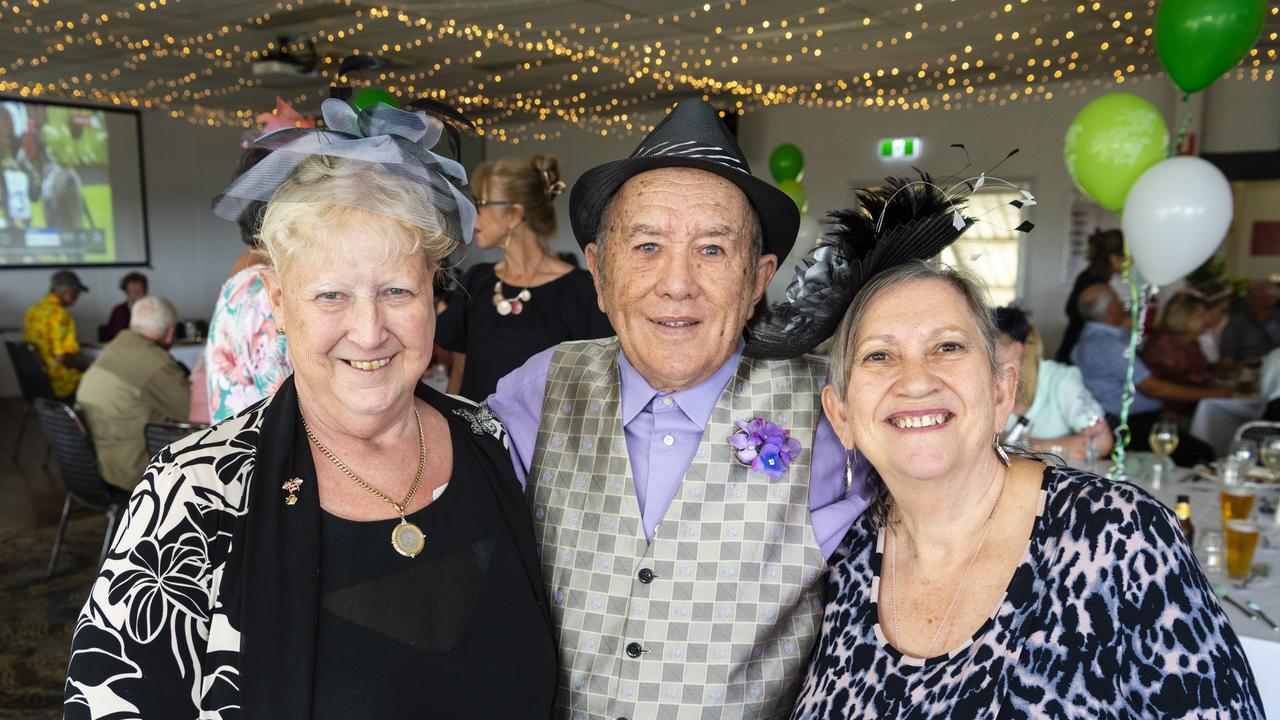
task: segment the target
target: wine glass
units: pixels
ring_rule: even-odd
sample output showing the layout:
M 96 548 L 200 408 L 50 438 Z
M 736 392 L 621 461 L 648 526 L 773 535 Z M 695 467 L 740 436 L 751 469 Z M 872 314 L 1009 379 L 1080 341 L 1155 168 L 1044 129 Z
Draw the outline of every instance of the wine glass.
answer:
M 1267 438 L 1263 444 L 1261 450 L 1261 458 L 1266 467 L 1271 471 L 1273 481 L 1280 477 L 1280 435 L 1272 435 Z
M 1237 459 L 1240 464 L 1240 471 L 1242 479 L 1248 478 L 1250 470 L 1255 466 L 1259 456 L 1258 445 L 1254 440 L 1240 438 L 1233 441 L 1228 452 L 1228 457 Z
M 1153 469 L 1157 479 L 1168 469 L 1169 457 L 1177 448 L 1179 442 L 1178 427 L 1174 422 L 1160 421 L 1153 425 L 1148 438 L 1151 449 L 1157 456 L 1157 462 Z

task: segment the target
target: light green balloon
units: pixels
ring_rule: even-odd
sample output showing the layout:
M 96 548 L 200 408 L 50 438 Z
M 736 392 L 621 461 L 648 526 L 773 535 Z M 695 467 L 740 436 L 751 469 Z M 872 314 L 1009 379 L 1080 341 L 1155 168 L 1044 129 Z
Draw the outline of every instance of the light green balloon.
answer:
M 1093 100 L 1081 110 L 1070 126 L 1065 137 L 1064 158 L 1069 173 L 1081 190 L 1103 207 L 1115 212 L 1121 211 L 1131 187 L 1147 169 L 1166 157 L 1169 140 L 1167 126 L 1159 111 L 1146 99 L 1127 93 L 1112 93 Z
M 794 201 L 801 214 L 805 213 L 807 209 L 807 197 L 806 192 L 802 184 L 796 180 L 792 179 L 788 179 L 777 183 L 777 187 Z

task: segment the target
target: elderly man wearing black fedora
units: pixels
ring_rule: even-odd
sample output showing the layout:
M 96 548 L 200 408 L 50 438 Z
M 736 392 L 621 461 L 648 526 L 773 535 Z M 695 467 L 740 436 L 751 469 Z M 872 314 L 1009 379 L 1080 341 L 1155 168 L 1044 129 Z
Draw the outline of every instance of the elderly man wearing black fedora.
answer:
M 822 619 L 822 582 L 829 558 L 853 521 L 869 505 L 864 482 L 822 415 L 819 397 L 826 365 L 807 358 L 765 361 L 744 355 L 744 329 L 778 264 L 795 242 L 799 217 L 791 198 L 752 175 L 739 147 L 707 103 L 691 100 L 680 103 L 628 157 L 586 171 L 571 190 L 570 220 L 617 338 L 565 343 L 544 352 L 502 380 L 485 405 L 506 424 L 517 469 L 524 475 L 560 650 L 558 717 L 569 718 L 771 718 L 788 716 Z

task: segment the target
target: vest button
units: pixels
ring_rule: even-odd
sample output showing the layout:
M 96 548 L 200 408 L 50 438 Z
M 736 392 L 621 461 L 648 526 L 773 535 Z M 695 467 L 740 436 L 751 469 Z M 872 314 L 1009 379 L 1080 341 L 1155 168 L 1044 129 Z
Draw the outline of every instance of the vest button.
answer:
M 641 645 L 635 642 L 630 642 L 625 649 L 627 655 L 632 658 L 639 658 L 643 651 Z
M 641 568 L 638 573 L 638 577 L 641 582 L 645 584 L 651 583 L 655 576 L 651 569 L 647 568 Z

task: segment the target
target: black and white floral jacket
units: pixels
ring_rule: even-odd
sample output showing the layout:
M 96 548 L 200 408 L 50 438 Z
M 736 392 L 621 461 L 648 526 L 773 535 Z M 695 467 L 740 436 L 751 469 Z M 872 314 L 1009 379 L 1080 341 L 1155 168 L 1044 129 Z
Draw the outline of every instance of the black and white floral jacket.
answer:
M 309 719 L 318 591 L 319 504 L 314 487 L 298 489 L 296 505 L 286 507 L 281 485 L 289 479 L 299 406 L 291 378 L 274 396 L 213 427 L 169 446 L 155 457 L 134 493 L 75 628 L 65 693 L 65 718 L 155 718 L 161 720 Z M 511 468 L 502 427 L 473 405 L 419 385 L 416 395 L 446 416 L 452 430 L 476 444 L 544 615 L 547 606 L 533 546 L 531 520 Z

